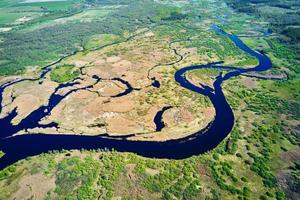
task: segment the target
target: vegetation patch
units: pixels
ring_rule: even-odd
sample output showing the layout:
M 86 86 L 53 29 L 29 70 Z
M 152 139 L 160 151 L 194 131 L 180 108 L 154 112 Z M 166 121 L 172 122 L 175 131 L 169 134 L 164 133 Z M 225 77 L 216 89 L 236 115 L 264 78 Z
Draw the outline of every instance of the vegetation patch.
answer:
M 57 66 L 53 71 L 52 69 L 50 76 L 51 80 L 60 83 L 64 83 L 73 80 L 78 76 L 80 75 L 80 71 L 78 69 L 74 68 L 76 66 L 74 65 L 59 65 L 61 66 Z

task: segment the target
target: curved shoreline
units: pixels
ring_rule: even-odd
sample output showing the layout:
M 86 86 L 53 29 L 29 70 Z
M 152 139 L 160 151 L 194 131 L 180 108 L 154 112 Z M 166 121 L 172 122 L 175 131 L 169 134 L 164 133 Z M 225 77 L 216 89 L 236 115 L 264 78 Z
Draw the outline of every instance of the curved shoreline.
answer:
M 7 132 L 6 138 L 3 136 L 1 131 L 0 148 L 5 154 L 0 160 L 0 170 L 24 158 L 53 150 L 58 150 L 65 149 L 67 150 L 84 148 L 88 150 L 101 148 L 111 150 L 116 150 L 120 152 L 131 152 L 143 156 L 152 158 L 183 159 L 195 155 L 201 154 L 213 149 L 230 133 L 234 125 L 234 114 L 223 93 L 221 85 L 225 81 L 233 77 L 241 75 L 243 73 L 255 71 L 259 72 L 267 70 L 271 68 L 272 64 L 269 58 L 265 55 L 251 49 L 247 46 L 235 35 L 226 33 L 217 26 L 212 27 L 218 33 L 229 37 L 236 46 L 245 52 L 257 58 L 259 62 L 258 66 L 248 69 L 236 67 L 221 66 L 222 62 L 191 66 L 185 67 L 177 70 L 174 77 L 177 83 L 181 86 L 195 92 L 206 96 L 211 100 L 216 112 L 214 120 L 205 128 L 193 134 L 186 137 L 162 142 L 148 141 L 132 141 L 124 139 L 116 139 L 107 137 L 95 136 L 54 135 L 39 134 L 12 136 L 11 132 Z M 213 88 L 203 85 L 199 87 L 191 83 L 186 79 L 185 74 L 190 71 L 205 68 L 215 68 L 229 70 L 224 76 L 221 72 L 213 84 Z M 43 106 L 32 112 L 28 118 L 21 124 L 22 128 L 26 128 L 26 123 L 33 123 L 32 126 L 39 122 L 39 116 L 47 107 L 49 113 L 67 94 L 63 96 L 52 94 L 48 106 Z M 9 128 L 18 128 L 11 125 L 10 121 L 14 115 L 17 115 L 15 110 L 0 121 L 1 126 L 5 125 Z M 69 93 L 75 92 L 73 89 Z M 50 102 L 52 100 L 56 103 Z
M 165 112 L 173 107 L 171 106 L 166 106 L 164 107 L 156 113 L 156 114 L 153 121 L 154 121 L 154 122 L 156 126 L 156 131 L 160 131 L 165 127 L 165 123 L 163 121 L 163 116 L 164 112 Z

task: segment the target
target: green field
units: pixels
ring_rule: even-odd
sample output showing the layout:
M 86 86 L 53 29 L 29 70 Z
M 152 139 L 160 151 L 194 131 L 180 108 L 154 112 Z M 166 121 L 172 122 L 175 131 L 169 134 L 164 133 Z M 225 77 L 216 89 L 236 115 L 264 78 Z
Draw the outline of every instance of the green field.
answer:
M 151 131 L 154 109 L 166 104 L 171 105 L 175 108 L 164 116 L 167 126 L 178 123 L 182 130 L 187 130 L 187 125 L 179 123 L 181 120 L 204 119 L 214 110 L 209 98 L 184 89 L 177 91 L 179 85 L 174 80 L 174 73 L 183 67 L 225 61 L 219 65 L 247 68 L 256 66 L 258 62 L 255 58 L 236 47 L 230 39 L 212 31 L 211 26 L 216 23 L 229 33 L 254 36 L 241 38 L 249 47 L 265 54 L 272 60 L 273 67 L 270 71 L 253 73 L 251 78 L 241 75 L 222 83 L 222 90 L 235 115 L 235 125 L 230 134 L 214 149 L 203 154 L 180 160 L 147 158 L 131 153 L 111 151 L 104 149 L 66 151 L 68 150 L 52 151 L 18 161 L 0 172 L 0 200 L 25 198 L 31 199 L 92 200 L 96 199 L 115 200 L 145 199 L 182 200 L 233 200 L 298 200 L 300 196 L 300 140 L 299 136 L 300 118 L 299 33 L 299 5 L 298 1 L 244 0 L 239 1 L 227 0 L 179 1 L 171 0 L 79 0 L 36 2 L 26 2 L 14 0 L 2 0 L 0 4 L 0 28 L 12 28 L 0 33 L 0 81 L 4 83 L 15 78 L 35 78 L 42 67 L 66 56 L 60 63 L 51 66 L 50 71 L 41 82 L 25 81 L 5 89 L 3 93 L 3 112 L 0 116 L 0 120 L 15 108 L 17 112 L 14 123 L 18 123 L 18 117 L 30 115 L 29 107 L 23 99 L 18 97 L 28 98 L 31 107 L 46 106 L 48 92 L 36 98 L 37 91 L 43 93 L 47 84 L 54 88 L 60 83 L 72 83 L 76 78 L 80 77 L 79 85 L 95 81 L 91 74 L 96 72 L 103 80 L 76 96 L 69 96 L 47 116 L 40 123 L 41 127 L 52 120 L 59 125 L 45 130 L 46 133 L 62 134 L 56 130 L 63 130 L 63 134 L 73 134 L 84 135 L 88 127 L 79 124 L 81 132 L 74 132 L 72 114 L 87 123 L 93 121 L 86 117 L 88 112 L 93 114 L 95 124 L 88 125 L 108 130 L 105 120 L 120 115 L 122 120 L 127 116 L 133 117 L 136 113 L 148 123 L 138 130 L 148 132 L 143 139 L 150 140 L 147 134 L 161 134 Z M 200 83 L 206 84 L 208 90 L 213 88 L 213 83 L 221 73 L 226 74 L 228 69 L 196 69 L 185 77 L 198 87 L 202 87 Z M 126 90 L 125 86 L 117 81 L 110 82 L 115 77 L 122 77 L 134 87 L 133 93 L 124 97 L 106 96 L 101 93 L 111 86 L 111 93 Z M 134 111 L 126 110 L 130 105 L 119 103 L 123 98 L 132 98 L 132 104 L 140 107 Z M 160 88 L 151 87 L 150 76 L 155 76 L 160 82 Z M 38 130 L 23 130 L 15 134 L 35 134 L 43 128 L 33 127 Z M 69 125 L 60 129 L 63 123 L 56 118 L 71 121 Z M 270 36 L 261 36 L 265 30 L 273 30 Z M 76 61 L 83 64 L 83 74 L 79 70 Z M 196 102 L 198 105 L 185 105 L 181 102 Z M 182 60 L 173 64 L 168 64 L 179 59 L 182 54 Z M 74 103 L 75 107 L 68 107 L 67 102 Z M 116 110 L 122 105 L 125 109 L 120 111 Z M 219 17 L 223 17 L 228 22 L 222 22 Z M 212 110 L 201 110 L 203 106 Z M 0 151 L 0 158 L 6 155 Z M 181 110 L 187 111 L 180 116 Z M 150 69 L 144 73 L 146 66 Z M 116 70 L 115 65 L 121 68 Z
M 77 77 L 80 73 L 78 69 L 74 69 L 75 66 L 73 65 L 60 65 L 62 66 L 57 66 L 53 71 L 52 69 L 50 76 L 51 80 L 52 80 L 59 83 L 63 83 L 68 82 L 72 80 Z

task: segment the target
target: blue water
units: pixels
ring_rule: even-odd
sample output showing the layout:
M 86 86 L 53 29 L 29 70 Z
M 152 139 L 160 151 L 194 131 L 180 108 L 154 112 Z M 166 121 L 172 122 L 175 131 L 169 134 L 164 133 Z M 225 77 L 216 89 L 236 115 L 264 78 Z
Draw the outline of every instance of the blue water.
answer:
M 151 85 L 156 88 L 160 88 L 160 82 L 154 78 L 150 79 L 152 80 L 152 84 Z
M 14 126 L 10 122 L 17 115 L 16 110 L 14 110 L 6 117 L 0 120 L 1 133 L 0 134 L 0 150 L 6 154 L 0 160 L 0 170 L 16 162 L 29 156 L 37 155 L 52 150 L 59 150 L 64 149 L 68 150 L 75 149 L 92 149 L 105 148 L 110 150 L 114 149 L 120 152 L 132 152 L 142 156 L 154 158 L 183 159 L 191 156 L 200 154 L 213 149 L 229 134 L 234 125 L 234 117 L 233 112 L 224 95 L 222 89 L 222 83 L 232 77 L 238 76 L 242 73 L 249 72 L 258 72 L 270 69 L 272 66 L 270 59 L 262 53 L 254 51 L 245 45 L 237 36 L 226 33 L 217 26 L 212 26 L 215 32 L 231 39 L 234 44 L 243 51 L 257 58 L 260 64 L 250 69 L 243 69 L 239 67 L 226 66 L 222 66 L 223 62 L 211 63 L 204 65 L 197 65 L 185 67 L 176 71 L 174 78 L 178 84 L 187 89 L 208 97 L 212 103 L 216 112 L 214 120 L 205 128 L 183 138 L 160 142 L 148 141 L 130 141 L 125 139 L 116 139 L 112 137 L 94 136 L 55 135 L 35 134 L 12 136 L 15 133 L 20 130 L 29 128 L 40 127 L 39 122 L 42 118 L 49 114 L 52 110 L 64 97 L 80 89 L 74 89 L 63 95 L 51 94 L 48 105 L 42 106 L 34 111 L 19 124 Z M 204 68 L 212 68 L 223 69 L 228 73 L 221 73 L 217 76 L 212 88 L 202 85 L 200 86 L 194 85 L 185 78 L 186 73 L 193 70 Z M 9 87 L 4 84 L 0 88 L 0 98 L 5 87 Z M 55 123 L 44 125 L 41 127 L 56 127 Z M 67 87 L 65 84 L 58 87 Z
M 112 78 L 112 80 L 118 81 L 125 85 L 127 88 L 122 92 L 114 96 L 111 97 L 121 97 L 126 95 L 130 93 L 135 90 L 139 90 L 140 89 L 133 88 L 128 81 L 126 81 L 120 78 Z
M 171 106 L 165 106 L 167 107 L 163 107 L 160 111 L 158 111 L 154 118 L 154 122 L 156 125 L 156 131 L 161 131 L 165 126 L 165 124 L 162 119 L 164 112 L 170 109 L 171 108 L 173 107 Z

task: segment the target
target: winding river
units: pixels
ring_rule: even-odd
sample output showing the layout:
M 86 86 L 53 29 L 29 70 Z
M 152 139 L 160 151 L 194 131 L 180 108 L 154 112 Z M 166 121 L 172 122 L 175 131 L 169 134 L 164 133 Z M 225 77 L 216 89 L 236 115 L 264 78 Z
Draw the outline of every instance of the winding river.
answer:
M 54 93 L 50 96 L 48 105 L 42 106 L 34 111 L 17 125 L 12 125 L 11 121 L 17 114 L 15 109 L 4 118 L 0 119 L 0 125 L 1 129 L 0 138 L 0 150 L 6 154 L 0 160 L 0 170 L 18 161 L 27 157 L 36 155 L 53 150 L 90 149 L 102 149 L 115 150 L 121 152 L 131 152 L 143 156 L 153 158 L 180 159 L 187 158 L 194 155 L 198 155 L 213 149 L 229 134 L 234 125 L 234 114 L 223 93 L 222 88 L 222 83 L 230 78 L 235 77 L 248 72 L 260 72 L 270 69 L 272 66 L 270 59 L 262 53 L 252 50 L 247 46 L 235 35 L 227 33 L 216 26 L 212 26 L 213 30 L 224 37 L 228 37 L 238 48 L 252 56 L 256 57 L 259 63 L 256 67 L 244 69 L 240 67 L 222 66 L 222 62 L 212 63 L 204 65 L 197 65 L 185 67 L 176 71 L 174 78 L 179 85 L 187 89 L 208 97 L 214 106 L 216 114 L 214 120 L 205 128 L 193 134 L 183 138 L 160 142 L 148 141 L 130 141 L 123 138 L 118 138 L 106 136 L 87 136 L 43 134 L 31 134 L 11 136 L 20 130 L 38 127 L 54 127 L 58 125 L 54 123 L 40 126 L 39 122 L 42 118 L 49 114 L 56 105 L 64 98 L 68 95 L 79 90 L 88 88 L 93 86 L 93 85 L 82 88 L 73 89 L 63 95 L 59 95 Z M 213 68 L 225 70 L 217 76 L 212 88 L 204 85 L 200 86 L 194 85 L 187 80 L 185 76 L 187 72 L 194 70 L 205 68 Z M 0 88 L 0 98 L 2 95 L 4 88 L 17 82 L 18 81 L 5 84 Z M 55 90 L 70 86 L 61 84 Z M 77 84 L 76 82 L 71 84 Z

